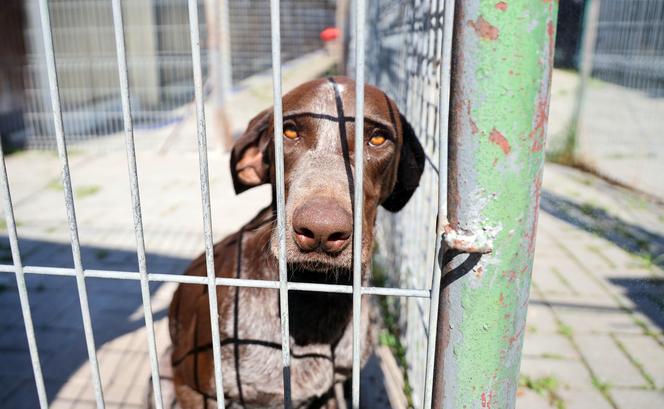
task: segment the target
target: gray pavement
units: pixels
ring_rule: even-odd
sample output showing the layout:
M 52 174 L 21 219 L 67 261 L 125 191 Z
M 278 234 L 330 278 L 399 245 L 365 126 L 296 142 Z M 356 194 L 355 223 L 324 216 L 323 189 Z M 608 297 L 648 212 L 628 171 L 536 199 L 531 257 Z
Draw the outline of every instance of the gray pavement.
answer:
M 664 206 L 639 195 L 575 170 L 555 165 L 546 165 L 526 336 L 523 354 L 521 382 L 516 408 L 530 409 L 549 408 L 632 408 L 659 407 L 664 397 L 662 381 L 664 368 Z

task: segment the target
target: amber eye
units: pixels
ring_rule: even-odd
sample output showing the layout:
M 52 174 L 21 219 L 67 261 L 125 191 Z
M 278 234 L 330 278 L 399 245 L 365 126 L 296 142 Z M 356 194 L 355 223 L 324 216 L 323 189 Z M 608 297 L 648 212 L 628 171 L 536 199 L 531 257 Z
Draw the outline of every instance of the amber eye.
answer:
M 283 135 L 287 138 L 293 140 L 297 139 L 299 137 L 298 133 L 297 128 L 293 123 L 285 123 L 283 126 Z
M 378 146 L 382 145 L 386 141 L 386 137 L 382 134 L 380 133 L 376 133 L 371 137 L 369 141 L 372 146 Z

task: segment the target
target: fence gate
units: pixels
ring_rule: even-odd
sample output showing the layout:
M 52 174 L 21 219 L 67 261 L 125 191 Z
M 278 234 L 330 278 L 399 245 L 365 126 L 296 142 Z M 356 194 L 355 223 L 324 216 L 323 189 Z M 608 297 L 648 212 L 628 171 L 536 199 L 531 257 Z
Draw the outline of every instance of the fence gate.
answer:
M 280 291 L 283 379 L 286 407 L 290 407 L 289 291 L 315 291 L 353 294 L 353 358 L 352 407 L 360 407 L 360 344 L 361 297 L 366 296 L 400 296 L 409 350 L 409 376 L 415 387 L 416 408 L 514 407 L 532 264 L 547 117 L 557 1 L 506 0 L 426 1 L 356 0 L 351 7 L 350 27 L 352 72 L 356 80 L 355 133 L 363 132 L 365 79 L 385 89 L 405 111 L 426 149 L 428 164 L 417 196 L 401 215 L 381 217 L 383 258 L 392 280 L 391 287 L 361 287 L 363 138 L 355 139 L 353 259 L 353 285 L 325 285 L 287 281 L 282 124 L 280 1 L 270 0 L 277 190 L 276 201 L 279 238 L 279 281 L 268 281 L 215 277 L 207 155 L 202 64 L 197 0 L 187 1 L 195 99 L 207 277 L 176 276 L 151 272 L 146 262 L 127 63 L 122 0 L 107 0 L 111 3 L 133 211 L 138 271 L 88 270 L 82 263 L 66 143 L 48 0 L 39 0 L 39 15 L 70 236 L 74 267 L 23 266 L 4 159 L 0 177 L 13 265 L 0 265 L 0 270 L 16 276 L 39 401 L 42 409 L 48 405 L 24 274 L 68 275 L 76 279 L 96 404 L 101 409 L 105 404 L 86 289 L 86 277 L 140 281 L 156 406 L 163 408 L 149 288 L 150 281 L 198 284 L 208 286 L 211 315 L 217 315 L 216 286 L 271 288 Z M 217 403 L 224 407 L 218 319 L 211 322 Z

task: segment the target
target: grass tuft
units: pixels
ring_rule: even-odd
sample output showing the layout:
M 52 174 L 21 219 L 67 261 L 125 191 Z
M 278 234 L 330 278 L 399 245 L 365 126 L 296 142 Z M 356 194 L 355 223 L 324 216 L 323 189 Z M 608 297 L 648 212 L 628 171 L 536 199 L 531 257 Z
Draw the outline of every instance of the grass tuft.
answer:
M 568 338 L 572 338 L 573 336 L 573 330 L 570 326 L 563 323 L 559 323 L 559 328 L 558 330 L 560 334 Z
M 611 387 L 609 383 L 603 382 L 598 378 L 594 375 L 593 374 L 591 379 L 593 386 L 601 393 L 605 396 L 608 396 L 608 393 Z
M 519 386 L 529 389 L 542 396 L 545 396 L 556 409 L 565 409 L 566 405 L 565 403 L 558 393 L 558 389 L 560 386 L 560 382 L 553 376 L 549 376 L 538 378 L 534 378 L 524 375 L 520 375 Z
M 74 192 L 75 196 L 80 199 L 94 195 L 100 191 L 100 186 L 94 185 L 85 185 L 83 186 L 77 187 Z
M 560 148 L 546 153 L 546 159 L 551 162 L 567 166 L 574 167 L 577 163 L 574 152 L 576 144 L 577 137 L 576 133 L 577 129 L 576 121 L 572 121 L 568 126 L 565 132 L 564 139 Z

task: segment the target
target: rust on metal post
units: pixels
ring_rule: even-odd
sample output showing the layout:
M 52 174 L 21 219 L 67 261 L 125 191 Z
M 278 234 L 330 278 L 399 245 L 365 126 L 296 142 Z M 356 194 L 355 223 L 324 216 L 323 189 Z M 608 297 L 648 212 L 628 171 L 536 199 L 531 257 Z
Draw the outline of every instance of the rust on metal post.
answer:
M 546 130 L 558 3 L 554 0 L 465 0 L 456 2 L 453 54 L 449 160 L 449 188 L 448 193 L 449 225 L 443 227 L 444 245 L 439 258 L 444 267 L 439 312 L 433 408 L 514 408 L 517 386 L 533 256 L 544 155 L 543 150 Z

